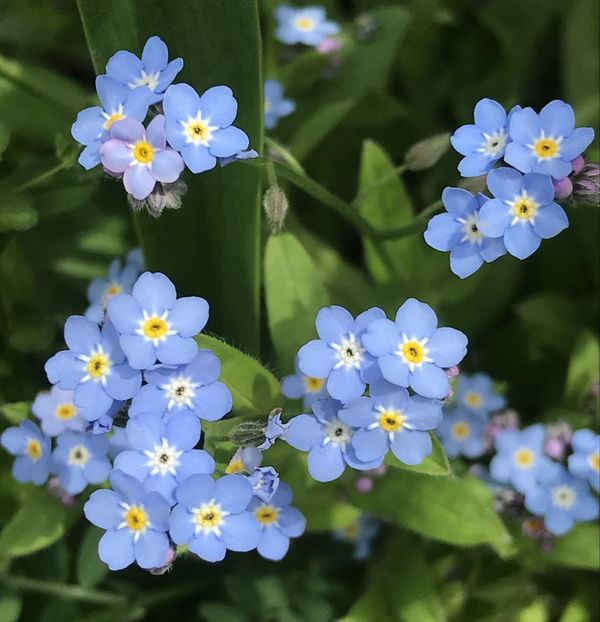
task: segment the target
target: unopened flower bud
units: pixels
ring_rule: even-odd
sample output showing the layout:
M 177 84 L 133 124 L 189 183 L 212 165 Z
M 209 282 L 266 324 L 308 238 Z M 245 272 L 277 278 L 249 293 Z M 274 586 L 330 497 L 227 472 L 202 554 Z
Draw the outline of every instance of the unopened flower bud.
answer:
M 336 52 L 340 50 L 342 46 L 341 41 L 333 37 L 327 37 L 318 44 L 316 48 L 317 51 L 323 54 L 331 54 Z
M 580 155 L 575 158 L 575 159 L 571 161 L 572 169 L 573 169 L 571 175 L 575 175 L 579 174 L 584 167 L 585 165 L 585 161 L 584 156 Z
M 435 165 L 439 160 L 448 150 L 450 146 L 450 133 L 442 133 L 427 138 L 412 145 L 407 152 L 405 157 L 404 164 L 409 171 L 417 171 L 426 169 Z
M 361 14 L 355 19 L 355 23 L 357 34 L 357 38 L 362 41 L 367 40 L 378 30 L 379 26 L 377 19 L 373 16 L 368 14 Z
M 231 430 L 228 436 L 230 441 L 236 445 L 242 447 L 256 447 L 265 441 L 265 425 L 263 421 L 257 420 L 251 420 L 247 421 L 244 421 Z
M 600 164 L 593 162 L 585 165 L 578 174 L 572 177 L 573 188 L 573 192 L 571 196 L 571 200 L 574 205 L 585 205 L 593 207 L 600 205 Z
M 168 572 L 172 569 L 173 563 L 177 555 L 175 547 L 172 545 L 170 545 L 165 556 L 164 563 L 159 567 L 149 569 L 149 572 L 153 575 L 159 576 L 164 574 Z
M 139 211 L 146 209 L 151 216 L 158 218 L 165 209 L 179 209 L 182 205 L 182 197 L 187 191 L 187 185 L 180 179 L 173 183 L 163 183 L 157 182 L 155 188 L 145 199 L 140 201 L 128 194 L 128 199 L 131 206 L 134 211 Z
M 272 233 L 276 234 L 282 230 L 289 207 L 288 199 L 282 189 L 278 186 L 271 186 L 265 193 L 263 200 L 263 207 Z
M 60 485 L 60 481 L 58 477 L 51 477 L 48 481 L 47 486 L 49 491 L 52 495 L 60 500 L 63 505 L 70 507 L 74 505 L 75 501 L 75 496 L 69 494 L 64 491 Z
M 547 426 L 546 431 L 546 435 L 544 447 L 544 453 L 551 458 L 558 460 L 562 459 L 565 454 L 567 446 L 570 442 L 572 435 L 572 429 L 570 425 L 564 421 L 560 421 L 555 424 Z
M 362 476 L 357 480 L 356 485 L 356 490 L 361 493 L 367 493 L 371 491 L 373 487 L 373 483 L 372 479 L 366 476 Z
M 573 185 L 569 177 L 566 177 L 560 180 L 552 180 L 555 195 L 555 199 L 559 200 L 563 200 L 568 198 L 572 194 L 573 190 Z

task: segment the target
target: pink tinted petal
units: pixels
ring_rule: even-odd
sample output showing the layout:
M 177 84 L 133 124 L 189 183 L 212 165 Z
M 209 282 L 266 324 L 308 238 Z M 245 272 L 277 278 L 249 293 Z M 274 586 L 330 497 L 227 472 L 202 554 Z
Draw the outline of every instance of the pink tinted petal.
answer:
M 164 151 L 156 152 L 150 168 L 152 174 L 156 180 L 165 183 L 170 183 L 176 181 L 179 177 L 184 168 L 184 163 L 179 153 L 167 147 Z
M 125 142 L 115 139 L 111 139 L 100 146 L 100 155 L 103 166 L 109 171 L 115 173 L 123 173 L 129 167 L 133 160 L 131 148 L 129 148 Z
M 141 200 L 145 199 L 150 194 L 154 188 L 156 181 L 146 166 L 136 165 L 138 166 L 130 166 L 125 170 L 123 180 L 125 188 L 129 194 L 133 195 L 136 199 Z
M 165 149 L 166 145 L 165 126 L 165 119 L 164 115 L 157 115 L 148 125 L 146 129 L 146 139 L 157 149 Z
M 133 118 L 129 117 L 113 123 L 110 128 L 110 136 L 112 138 L 124 141 L 128 143 L 132 143 L 143 139 L 144 135 L 144 128 L 141 122 Z

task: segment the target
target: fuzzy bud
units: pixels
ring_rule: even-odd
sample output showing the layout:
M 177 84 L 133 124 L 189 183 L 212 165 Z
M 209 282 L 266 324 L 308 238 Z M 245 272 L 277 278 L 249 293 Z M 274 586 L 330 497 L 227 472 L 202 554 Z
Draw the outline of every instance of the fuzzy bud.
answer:
M 228 433 L 229 440 L 239 447 L 255 447 L 261 444 L 265 441 L 265 423 L 259 420 L 248 420 L 239 424 Z
M 369 477 L 363 476 L 357 479 L 356 486 L 356 490 L 361 493 L 367 493 L 371 491 L 373 487 L 373 480 Z
M 580 172 L 572 177 L 573 189 L 573 193 L 571 196 L 572 203 L 575 205 L 584 205 L 592 207 L 597 207 L 600 203 L 600 163 L 592 162 L 586 164 L 580 171 Z
M 288 200 L 282 189 L 278 186 L 271 186 L 265 193 L 263 199 L 263 206 L 272 234 L 276 234 L 280 232 L 283 227 L 289 206 Z
M 179 209 L 182 205 L 182 197 L 187 191 L 187 186 L 183 180 L 178 180 L 173 183 L 163 183 L 157 182 L 153 191 L 142 201 L 135 199 L 132 195 L 128 195 L 128 199 L 131 206 L 134 211 L 139 211 L 146 209 L 151 216 L 158 218 L 165 209 Z
M 176 550 L 172 544 L 168 549 L 165 557 L 163 565 L 159 567 L 149 569 L 150 574 L 158 576 L 163 575 L 168 572 L 172 569 L 173 563 L 176 558 L 177 554 Z
M 427 169 L 435 165 L 439 160 L 448 150 L 450 146 L 450 133 L 442 133 L 427 138 L 412 145 L 407 152 L 405 158 L 404 163 L 408 171 L 418 171 Z

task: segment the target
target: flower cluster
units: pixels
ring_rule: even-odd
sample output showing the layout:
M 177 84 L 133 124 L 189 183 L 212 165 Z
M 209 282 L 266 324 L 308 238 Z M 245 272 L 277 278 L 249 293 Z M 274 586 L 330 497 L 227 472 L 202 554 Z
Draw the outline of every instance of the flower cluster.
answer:
M 208 322 L 208 302 L 197 296 L 178 298 L 173 284 L 164 274 L 145 272 L 136 279 L 142 263 L 138 251 L 130 254 L 123 270 L 119 261 L 112 263 L 107 278 L 94 281 L 89 290 L 91 306 L 85 316 L 70 316 L 65 323 L 66 350 L 57 353 L 45 363 L 51 390 L 38 395 L 31 408 L 43 428 L 27 419 L 3 432 L 0 444 L 16 457 L 12 473 L 17 481 L 43 485 L 52 474 L 50 485 L 66 503 L 89 486 L 109 482 L 111 487 L 94 491 L 83 508 L 87 519 L 105 531 L 99 543 L 99 557 L 114 571 L 135 563 L 146 569 L 163 569 L 174 559 L 178 545 L 210 562 L 223 559 L 227 551 L 257 550 L 265 559 L 280 560 L 287 552 L 290 540 L 303 534 L 306 520 L 292 505 L 292 492 L 272 467 L 262 467 L 258 448 L 239 449 L 222 476 L 217 478 L 215 459 L 199 446 L 203 422 L 220 420 L 232 410 L 232 394 L 220 380 L 221 362 L 209 349 L 199 349 L 194 338 Z M 266 432 L 274 440 L 279 419 L 274 417 Z
M 96 77 L 96 89 L 101 105 L 81 110 L 72 128 L 72 135 L 84 148 L 79 159 L 80 164 L 88 170 L 101 163 L 105 172 L 111 176 L 120 178 L 133 201 L 143 201 L 155 193 L 162 195 L 169 190 L 183 192 L 184 186 L 174 186 L 186 166 L 193 173 L 200 173 L 214 168 L 218 162 L 223 165 L 237 158 L 256 156 L 256 152 L 248 151 L 249 139 L 243 131 L 233 125 L 237 112 L 237 102 L 228 86 L 213 86 L 200 96 L 189 84 L 171 84 L 184 65 L 181 58 L 169 61 L 167 45 L 158 37 L 152 36 L 145 44 L 141 59 L 128 51 L 119 51 L 111 57 L 106 66 L 106 74 Z M 166 201 L 163 206 L 173 207 L 178 205 L 177 201 Z M 147 125 L 142 125 L 150 110 L 150 119 Z M 159 215 L 160 211 L 154 207 L 152 215 Z
M 542 240 L 552 238 L 569 226 L 567 215 L 556 201 L 566 198 L 572 185 L 569 175 L 580 173 L 584 163 L 582 154 L 595 137 L 592 128 L 575 128 L 575 117 L 572 107 L 559 100 L 550 101 L 538 114 L 531 108 L 514 107 L 508 114 L 497 101 L 482 98 L 475 107 L 474 116 L 475 123 L 458 128 L 451 138 L 452 145 L 463 157 L 457 168 L 465 178 L 487 174 L 487 184 L 491 197 L 481 194 L 474 196 L 465 189 L 447 187 L 441 197 L 446 212 L 432 218 L 424 234 L 425 240 L 434 249 L 450 253 L 451 270 L 462 279 L 471 276 L 485 262 L 491 262 L 508 252 L 519 259 L 526 259 L 539 248 Z M 502 159 L 507 166 L 495 168 Z
M 297 374 L 284 378 L 282 385 L 283 393 L 292 398 L 304 397 L 304 404 L 311 407 L 312 413 L 299 415 L 291 419 L 280 436 L 289 444 L 299 450 L 308 452 L 308 469 L 312 477 L 319 481 L 330 481 L 340 477 L 347 465 L 362 472 L 380 467 L 389 450 L 404 464 L 417 465 L 432 452 L 432 443 L 429 431 L 436 429 L 442 421 L 442 400 L 448 396 L 450 389 L 447 369 L 457 365 L 466 354 L 467 337 L 455 328 L 438 327 L 436 314 L 431 307 L 414 299 L 409 299 L 399 308 L 392 322 L 380 308 L 372 308 L 355 317 L 342 307 L 334 306 L 321 309 L 316 317 L 316 327 L 319 338 L 304 345 L 298 353 Z M 368 396 L 363 395 L 368 385 Z

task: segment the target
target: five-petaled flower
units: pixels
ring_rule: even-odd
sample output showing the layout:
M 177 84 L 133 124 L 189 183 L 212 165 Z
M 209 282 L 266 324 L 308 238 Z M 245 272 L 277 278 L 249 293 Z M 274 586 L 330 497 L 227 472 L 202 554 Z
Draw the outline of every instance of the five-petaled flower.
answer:
M 0 443 L 8 452 L 16 457 L 12 470 L 13 477 L 21 483 L 32 482 L 37 485 L 42 485 L 48 478 L 51 467 L 51 439 L 43 434 L 35 424 L 28 420 L 23 420 L 18 427 L 8 427 L 0 437 Z
M 475 458 L 480 456 L 486 451 L 486 423 L 485 419 L 462 407 L 458 406 L 444 412 L 443 421 L 437 431 L 445 451 L 448 456 L 453 458 L 462 455 L 468 458 Z
M 301 372 L 298 366 L 298 362 L 296 359 L 296 374 L 285 376 L 281 381 L 281 390 L 284 396 L 290 399 L 303 399 L 303 404 L 305 408 L 310 408 L 315 401 L 326 396 L 326 379 L 306 375 Z
M 489 376 L 483 373 L 477 373 L 470 375 L 462 373 L 459 377 L 455 397 L 453 403 L 480 417 L 484 418 L 496 411 L 503 409 L 506 403 L 505 398 L 494 389 L 493 382 Z
M 324 7 L 314 6 L 304 7 L 296 9 L 286 5 L 278 6 L 275 12 L 277 23 L 276 38 L 283 43 L 290 45 L 301 44 L 316 47 L 326 38 L 339 32 L 340 28 L 338 24 L 327 19 Z
M 295 102 L 284 97 L 283 90 L 283 85 L 278 80 L 266 80 L 264 87 L 264 100 L 265 128 L 272 129 L 276 127 L 280 118 L 287 116 L 295 110 Z
M 570 472 L 577 477 L 588 480 L 590 484 L 596 491 L 600 492 L 600 435 L 596 434 L 591 429 L 583 429 L 575 432 L 572 437 L 571 442 L 573 452 L 568 459 L 568 467 Z
M 73 400 L 74 391 L 68 391 L 60 389 L 57 385 L 51 387 L 50 391 L 41 391 L 36 397 L 32 405 L 32 412 L 40 421 L 40 425 L 43 432 L 49 436 L 56 436 L 62 432 L 68 430 L 79 432 L 84 430 L 86 422 L 80 414 Z

